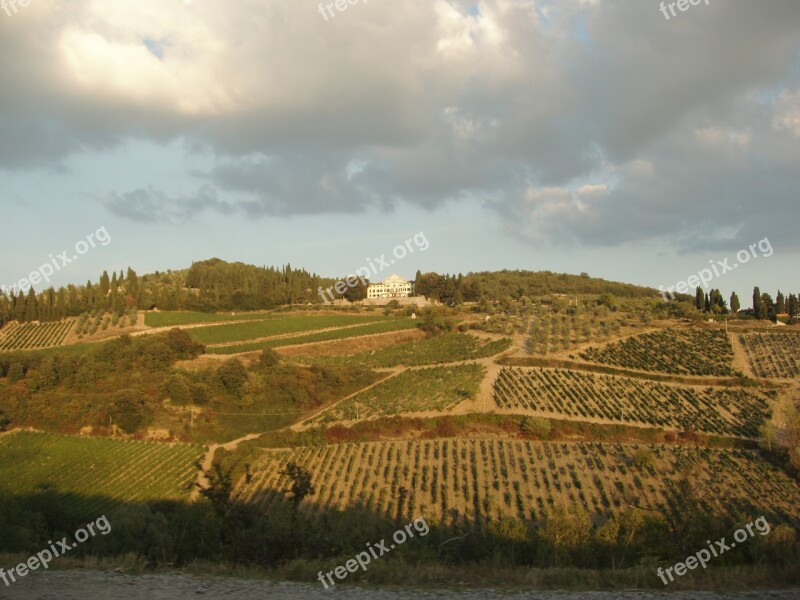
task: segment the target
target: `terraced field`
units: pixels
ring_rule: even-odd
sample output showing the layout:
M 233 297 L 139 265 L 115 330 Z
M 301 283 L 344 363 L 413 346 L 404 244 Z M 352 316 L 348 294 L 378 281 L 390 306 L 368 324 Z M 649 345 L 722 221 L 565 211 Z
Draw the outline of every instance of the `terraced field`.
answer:
M 553 352 L 573 349 L 581 344 L 606 340 L 613 334 L 619 332 L 621 328 L 619 320 L 608 318 L 599 319 L 588 315 L 579 316 L 575 314 L 571 315 L 545 313 L 541 316 L 532 317 L 527 339 L 525 345 L 527 351 L 533 354 L 546 355 Z
M 77 319 L 75 333 L 81 338 L 86 335 L 91 336 L 95 335 L 98 331 L 105 332 L 111 327 L 112 329 L 122 329 L 135 326 L 138 318 L 137 311 L 132 308 L 121 315 L 115 313 L 104 309 L 99 309 L 81 314 Z
M 569 370 L 533 368 L 529 369 L 503 368 L 494 384 L 495 400 L 500 408 L 530 410 L 540 415 L 583 419 L 588 418 L 680 429 L 692 428 L 716 434 L 758 437 L 758 427 L 770 416 L 769 402 L 761 395 L 744 389 L 669 385 L 644 380 Z
M 80 437 L 28 432 L 18 432 L 0 438 L 0 480 L 4 488 L 15 494 L 22 495 L 48 489 L 63 495 L 65 508 L 78 508 L 97 515 L 114 500 L 137 501 L 161 499 L 187 499 L 197 472 L 194 464 L 203 454 L 202 446 L 187 444 L 170 444 Z
M 60 345 L 69 333 L 75 323 L 71 320 L 57 322 L 37 323 L 21 323 L 13 322 L 6 326 L 0 333 L 0 350 L 15 351 L 51 347 Z
M 492 356 L 510 348 L 511 340 L 507 338 L 496 340 L 482 340 L 468 334 L 459 333 L 433 337 L 389 347 L 374 351 L 345 356 L 325 357 L 318 357 L 307 361 L 325 365 L 340 366 L 355 365 L 376 368 L 386 368 L 398 366 L 418 366 L 470 360 Z
M 317 494 L 305 500 L 305 509 L 312 512 L 358 504 L 392 518 L 400 512 L 407 518 L 423 515 L 429 523 L 464 523 L 506 516 L 536 520 L 545 517 L 555 506 L 563 506 L 570 512 L 581 508 L 593 514 L 606 514 L 631 510 L 631 505 L 670 512 L 675 503 L 677 474 L 687 468 L 696 479 L 700 507 L 705 511 L 765 515 L 770 523 L 800 520 L 800 484 L 750 451 L 700 448 L 589 443 L 552 443 L 494 438 L 477 439 L 442 439 L 355 443 L 289 450 L 268 450 L 254 467 L 251 481 L 241 480 L 236 491 L 241 499 L 268 507 L 290 486 L 288 480 L 278 473 L 289 460 L 299 461 L 311 471 Z M 406 489 L 407 497 L 401 501 L 400 488 Z M 646 461 L 638 459 L 643 453 L 651 458 Z
M 599 348 L 593 347 L 581 353 L 580 357 L 586 360 L 599 363 L 640 370 L 689 375 L 729 376 L 734 374 L 732 368 L 733 350 L 726 333 L 721 330 L 695 329 L 667 329 L 638 335 Z
M 311 422 L 324 424 L 340 421 L 354 421 L 358 418 L 365 419 L 376 417 L 429 411 L 440 412 L 450 409 L 467 399 L 475 396 L 486 370 L 483 366 L 475 364 L 467 364 L 449 367 L 436 367 L 408 370 L 352 397 L 339 403 L 316 417 Z
M 795 332 L 779 333 L 752 333 L 739 335 L 739 340 L 747 355 L 750 366 L 756 376 L 768 378 L 792 378 L 800 376 L 800 333 Z
M 393 318 L 380 315 L 287 315 L 279 317 L 240 323 L 193 328 L 189 330 L 194 340 L 207 345 L 231 343 L 252 340 L 286 334 L 307 332 L 323 329 L 373 323 L 380 321 L 394 320 Z
M 350 338 L 382 333 L 408 330 L 417 328 L 416 322 L 409 319 L 391 319 L 352 325 L 346 325 L 342 328 L 269 339 L 256 342 L 249 342 L 208 347 L 207 352 L 213 354 L 231 354 L 254 351 L 285 346 L 335 340 L 346 340 Z
M 285 316 L 285 313 L 269 312 L 247 312 L 207 313 L 191 311 L 171 311 L 157 312 L 147 311 L 145 315 L 145 324 L 149 327 L 179 327 L 184 325 L 238 321 L 244 321 L 263 320 Z

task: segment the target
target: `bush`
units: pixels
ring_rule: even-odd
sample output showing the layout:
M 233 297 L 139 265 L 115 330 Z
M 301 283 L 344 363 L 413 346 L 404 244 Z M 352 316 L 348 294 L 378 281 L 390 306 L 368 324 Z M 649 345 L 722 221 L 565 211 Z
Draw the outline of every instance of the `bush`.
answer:
M 231 359 L 224 362 L 217 372 L 220 381 L 227 392 L 237 398 L 241 396 L 244 387 L 248 380 L 248 374 L 246 369 L 242 362 L 237 359 Z
M 171 400 L 173 404 L 180 405 L 188 405 L 192 400 L 192 392 L 184 376 L 180 375 L 173 375 L 162 385 L 162 392 Z
M 277 365 L 280 361 L 280 356 L 273 348 L 269 348 L 263 350 L 259 358 L 258 365 L 263 368 L 269 368 Z
M 18 362 L 13 362 L 9 367 L 7 373 L 8 382 L 13 385 L 25 377 L 25 369 L 23 365 Z
M 148 425 L 152 420 L 153 415 L 152 411 L 146 402 L 146 397 L 140 393 L 132 390 L 128 390 L 118 394 L 115 400 L 111 411 L 111 415 L 116 425 L 121 428 L 124 432 L 131 434 Z
M 521 430 L 528 435 L 534 436 L 541 439 L 549 439 L 552 429 L 551 423 L 548 419 L 540 417 L 524 417 L 521 423 Z
M 191 389 L 192 403 L 199 406 L 206 405 L 211 401 L 212 393 L 210 389 L 207 385 L 199 383 L 200 384 L 192 384 Z
M 651 451 L 647 448 L 639 448 L 634 454 L 633 459 L 633 463 L 637 468 L 642 469 L 649 468 L 653 467 L 655 463 L 655 459 Z

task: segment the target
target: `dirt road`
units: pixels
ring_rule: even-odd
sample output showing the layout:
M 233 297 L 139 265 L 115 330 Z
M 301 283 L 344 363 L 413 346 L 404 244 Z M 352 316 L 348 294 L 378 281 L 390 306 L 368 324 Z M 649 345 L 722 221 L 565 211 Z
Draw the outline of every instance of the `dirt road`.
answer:
M 765 598 L 776 600 L 794 600 L 800 597 L 800 590 L 737 592 L 662 591 L 586 592 L 543 591 L 503 592 L 492 590 L 424 590 L 344 587 L 340 586 L 326 590 L 319 584 L 276 583 L 254 580 L 227 578 L 198 578 L 180 574 L 138 575 L 132 576 L 115 573 L 82 570 L 38 572 L 28 576 L 9 587 L 0 584 L 0 598 L 23 600 L 180 600 L 203 598 L 234 600 L 328 600 L 332 597 L 353 600 L 605 600 L 757 600 Z

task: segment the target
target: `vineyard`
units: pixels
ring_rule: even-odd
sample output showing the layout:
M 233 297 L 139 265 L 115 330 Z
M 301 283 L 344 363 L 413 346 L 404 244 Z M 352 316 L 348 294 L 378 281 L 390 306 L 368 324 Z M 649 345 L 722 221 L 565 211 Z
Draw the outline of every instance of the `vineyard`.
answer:
M 592 514 L 607 514 L 631 510 L 631 505 L 670 512 L 676 504 L 676 480 L 686 468 L 696 480 L 699 508 L 706 511 L 765 515 L 770 523 L 799 520 L 800 484 L 750 451 L 590 443 L 559 443 L 487 438 L 482 439 L 445 439 L 355 443 L 284 450 L 267 450 L 246 479 L 242 478 L 235 491 L 241 499 L 268 507 L 290 487 L 290 481 L 279 473 L 290 459 L 302 463 L 311 471 L 316 494 L 305 501 L 305 509 L 313 513 L 333 508 L 360 505 L 388 517 L 424 517 L 430 524 L 476 522 L 507 516 L 535 520 L 543 519 L 554 507 L 563 506 L 571 512 L 581 508 Z
M 39 323 L 28 323 L 22 324 L 15 322 L 8 324 L 0 333 L 0 350 L 14 351 L 60 346 L 74 325 L 74 321 L 68 320 L 66 321 Z
M 800 376 L 800 334 L 795 332 L 779 333 L 761 334 L 757 333 L 743 334 L 738 338 L 747 355 L 749 363 L 755 375 L 759 377 L 791 378 Z
M 471 335 L 459 333 L 433 337 L 401 344 L 374 351 L 347 356 L 313 358 L 314 363 L 339 366 L 356 365 L 363 367 L 384 368 L 404 365 L 413 366 L 462 361 L 488 357 L 507 350 L 511 345 L 511 340 L 506 338 L 498 340 L 481 340 Z
M 546 296 L 539 303 L 515 302 L 489 314 L 487 318 L 473 325 L 484 331 L 506 335 L 525 334 L 525 348 L 528 352 L 542 355 L 575 349 L 587 343 L 608 341 L 610 337 L 633 332 L 650 324 L 651 317 L 646 306 L 634 304 L 615 307 L 613 311 L 607 306 L 595 304 L 596 298 L 573 305 L 572 299 Z
M 519 369 L 503 368 L 494 384 L 495 400 L 500 408 L 532 410 L 545 416 L 598 419 L 685 430 L 691 428 L 716 434 L 758 437 L 758 427 L 770 416 L 769 404 L 762 396 L 746 390 L 725 388 L 677 386 L 630 378 L 557 369 Z
M 531 321 L 528 338 L 526 342 L 526 350 L 530 353 L 545 355 L 552 352 L 570 350 L 581 344 L 606 340 L 613 334 L 618 333 L 621 328 L 620 322 L 612 319 L 581 318 L 576 314 L 571 315 L 557 314 L 546 314 L 541 317 L 534 317 Z
M 405 371 L 367 390 L 339 403 L 316 417 L 311 421 L 325 424 L 337 421 L 354 421 L 358 418 L 367 418 L 420 412 L 449 410 L 465 400 L 476 395 L 481 381 L 486 371 L 484 367 L 474 364 L 449 367 L 434 367 Z
M 641 334 L 624 340 L 612 343 L 602 348 L 591 348 L 581 353 L 580 357 L 585 360 L 627 368 L 676 374 L 723 376 L 733 375 L 732 367 L 733 351 L 726 333 L 720 330 L 666 329 L 660 331 Z
M 202 447 L 196 445 L 112 440 L 101 438 L 83 438 L 41 433 L 19 432 L 0 438 L 0 479 L 6 489 L 15 494 L 22 495 L 47 490 L 64 495 L 65 509 L 78 508 L 97 515 L 115 500 L 126 501 L 141 501 L 159 499 L 186 499 L 197 472 L 194 464 L 202 455 Z
M 81 314 L 77 319 L 75 332 L 80 340 L 84 336 L 90 336 L 94 335 L 99 331 L 107 331 L 110 326 L 119 329 L 136 326 L 137 322 L 137 313 L 135 309 L 130 309 L 122 315 L 114 312 L 99 309 Z

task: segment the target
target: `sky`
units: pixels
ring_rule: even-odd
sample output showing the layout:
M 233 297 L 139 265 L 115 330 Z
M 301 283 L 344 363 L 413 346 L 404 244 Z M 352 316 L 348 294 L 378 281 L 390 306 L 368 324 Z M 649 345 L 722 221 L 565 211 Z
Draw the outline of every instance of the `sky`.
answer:
M 0 284 L 10 287 L 46 263 L 57 265 L 49 279 L 55 285 L 96 280 L 102 270 L 134 269 L 139 273 L 179 269 L 211 257 L 262 265 L 292 264 L 329 277 L 351 273 L 384 255 L 393 262 L 376 279 L 395 273 L 412 278 L 416 270 L 455 273 L 509 268 L 577 273 L 654 287 L 673 286 L 706 268 L 717 270 L 708 283 L 728 296 L 735 289 L 746 307 L 755 283 L 764 291 L 800 292 L 800 4 L 795 0 L 704 0 L 681 11 L 651 0 L 353 0 L 336 5 L 305 0 L 0 0 L 0 198 L 3 208 Z M 402 258 L 393 254 L 398 244 L 408 250 Z

